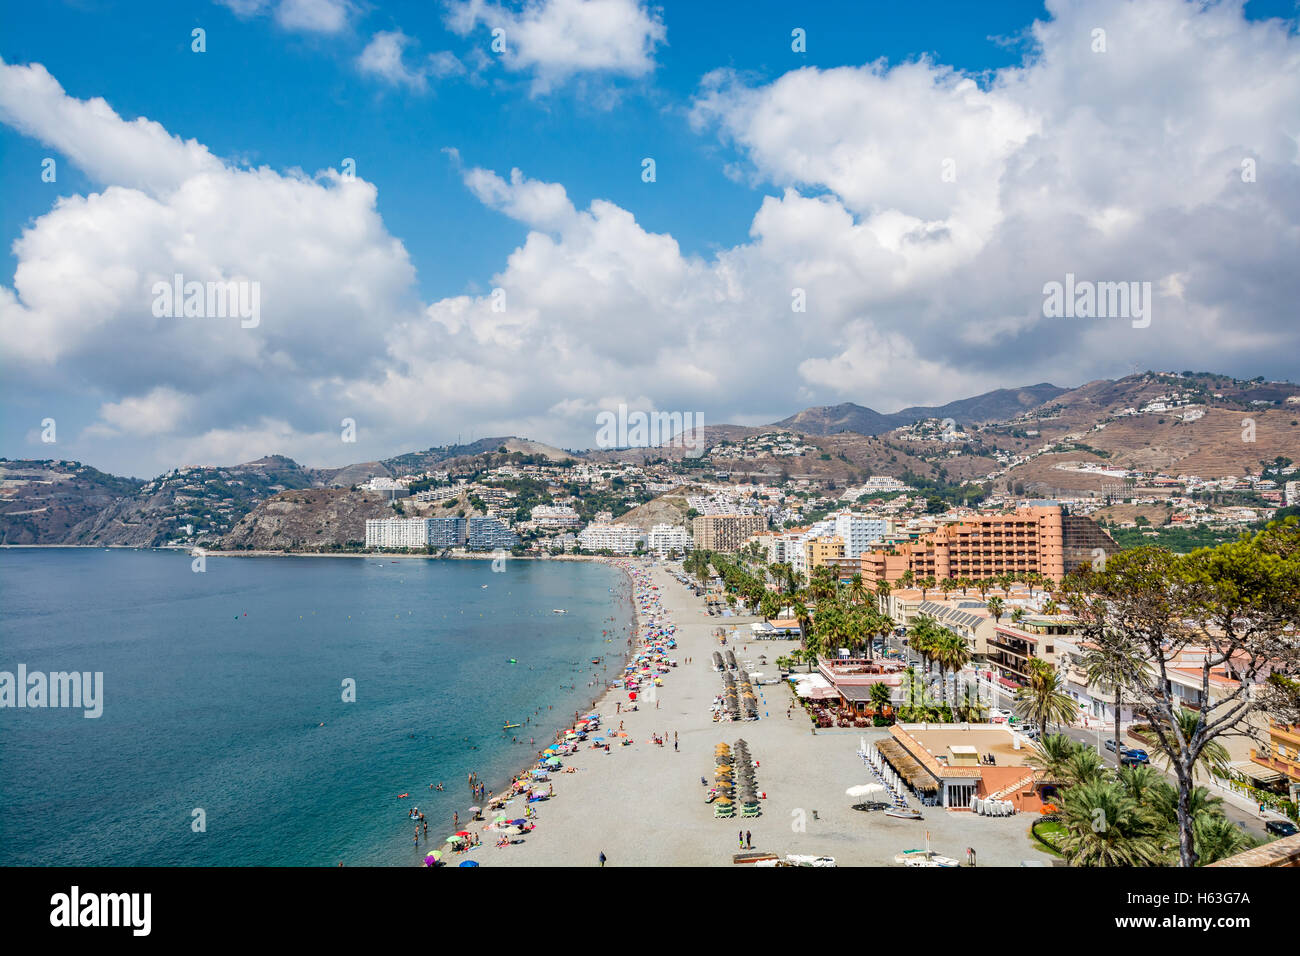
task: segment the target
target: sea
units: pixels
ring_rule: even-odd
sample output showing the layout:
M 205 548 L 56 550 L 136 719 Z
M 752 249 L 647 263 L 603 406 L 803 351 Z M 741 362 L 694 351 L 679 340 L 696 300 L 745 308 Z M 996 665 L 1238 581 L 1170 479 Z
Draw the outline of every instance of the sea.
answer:
M 102 716 L 88 719 L 80 709 L 0 708 L 0 865 L 257 866 L 418 865 L 453 832 L 453 812 L 467 819 L 470 772 L 497 792 L 579 711 L 585 712 L 623 662 L 632 628 L 630 585 L 620 569 L 598 562 L 507 560 L 432 560 L 379 557 L 208 557 L 197 572 L 190 554 L 176 551 L 24 548 L 0 550 L 0 672 L 103 672 Z M 411 807 L 424 812 L 430 836 L 415 843 Z

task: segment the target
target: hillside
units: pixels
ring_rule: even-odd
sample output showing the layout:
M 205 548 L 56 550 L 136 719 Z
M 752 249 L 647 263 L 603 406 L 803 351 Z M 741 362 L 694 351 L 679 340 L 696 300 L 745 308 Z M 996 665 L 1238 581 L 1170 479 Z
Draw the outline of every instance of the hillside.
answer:
M 887 416 L 853 403 L 808 409 L 768 426 L 709 425 L 704 428 L 704 455 L 691 455 L 682 447 L 571 451 L 515 436 L 493 437 L 329 469 L 307 468 L 284 456 L 271 455 L 235 466 L 181 466 L 148 482 L 109 475 L 77 462 L 50 460 L 0 461 L 0 543 L 150 546 L 228 541 L 232 547 L 274 547 L 285 537 L 303 547 L 344 542 L 358 532 L 350 524 L 374 510 L 364 500 L 311 496 L 300 502 L 282 497 L 287 492 L 311 489 L 343 491 L 375 475 L 396 476 L 448 470 L 470 479 L 500 465 L 584 460 L 648 466 L 660 482 L 725 477 L 737 482 L 809 481 L 831 492 L 860 483 L 870 475 L 915 475 L 941 483 L 987 482 L 1021 496 L 1048 497 L 1115 490 L 1124 470 L 1212 479 L 1257 474 L 1275 458 L 1300 460 L 1300 386 L 1202 373 L 1145 372 L 1065 390 L 1050 384 L 999 390 L 940 406 L 916 406 Z M 663 503 L 632 512 L 634 524 L 681 520 Z M 579 507 L 607 508 L 618 502 L 586 497 Z
M 78 543 L 78 528 L 121 499 L 134 496 L 145 482 L 110 475 L 76 462 L 49 460 L 14 460 L 0 459 L 0 544 L 39 544 Z
M 394 516 L 394 508 L 381 496 L 332 488 L 285 491 L 268 498 L 247 514 L 221 540 L 219 545 L 222 550 L 327 550 L 365 543 L 365 520 Z
M 842 432 L 851 432 L 866 436 L 873 436 L 929 418 L 942 420 L 948 418 L 963 424 L 976 424 L 1013 418 L 1068 391 L 1048 383 L 1014 389 L 998 389 L 981 395 L 936 406 L 912 406 L 890 414 L 883 414 L 869 408 L 850 403 L 806 409 L 774 425 L 811 435 L 826 435 Z
M 689 506 L 685 497 L 685 488 L 678 488 L 633 509 L 617 518 L 618 523 L 632 525 L 647 531 L 657 524 L 682 525 L 686 523 L 686 515 Z

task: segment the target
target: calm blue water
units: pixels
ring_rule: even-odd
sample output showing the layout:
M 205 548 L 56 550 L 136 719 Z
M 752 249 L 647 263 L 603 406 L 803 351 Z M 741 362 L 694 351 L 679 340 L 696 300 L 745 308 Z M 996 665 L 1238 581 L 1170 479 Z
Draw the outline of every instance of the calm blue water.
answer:
M 415 803 L 427 814 L 431 849 L 451 832 L 452 812 L 470 806 L 466 777 L 474 770 L 497 791 L 576 709 L 585 709 L 600 690 L 587 682 L 616 672 L 630 632 L 629 590 L 621 571 L 595 563 L 509 561 L 503 574 L 490 571 L 490 562 L 331 558 L 208 558 L 206 573 L 193 573 L 188 555 L 146 551 L 3 549 L 0 553 L 0 671 L 104 671 L 104 712 L 94 721 L 73 710 L 0 709 L 0 864 L 177 865 L 409 865 L 423 859 L 425 843 L 415 848 L 405 810 Z M 207 833 L 192 833 L 193 809 L 206 811 Z M 343 703 L 341 682 L 356 680 L 356 703 Z M 505 735 L 502 724 L 534 721 Z M 593 668 L 590 658 L 607 655 L 606 664 Z

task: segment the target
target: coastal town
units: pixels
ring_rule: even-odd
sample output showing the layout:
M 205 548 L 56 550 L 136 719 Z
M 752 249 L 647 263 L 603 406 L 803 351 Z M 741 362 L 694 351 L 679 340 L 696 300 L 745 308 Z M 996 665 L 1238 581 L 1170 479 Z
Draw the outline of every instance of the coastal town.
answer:
M 1246 948 L 1293 939 L 1300 828 L 1300 0 L 1062 0 L 770 3 L 663 0 L 14 0 L 0 4 L 0 394 L 0 862 L 6 926 L 53 943 L 245 944 L 277 934 L 306 947 L 414 945 L 424 887 L 477 939 L 500 926 L 515 948 L 595 935 L 606 946 L 735 926 L 826 948 L 1045 945 Z M 746 906 L 775 869 L 860 870 L 863 906 L 815 900 L 812 919 Z
M 827 564 L 814 569 L 805 588 L 785 591 L 799 573 L 738 549 L 678 560 L 615 559 L 631 579 L 637 624 L 625 666 L 583 713 L 574 716 L 501 791 L 457 820 L 472 821 L 437 848 L 423 850 L 425 865 L 563 865 L 952 866 L 1177 865 L 1178 780 L 1160 751 L 1170 740 L 1142 678 L 1105 677 L 1084 625 L 1053 599 L 1061 573 L 992 575 L 940 590 L 902 577 L 867 588 L 860 572 L 843 578 Z M 1194 778 L 1194 849 L 1200 865 L 1281 866 L 1300 854 L 1295 821 L 1300 774 L 1300 730 L 1260 707 L 1240 735 L 1208 742 Z M 1229 661 L 1205 665 L 1218 647 L 1185 645 L 1169 655 L 1167 700 L 1182 731 L 1239 694 L 1250 680 Z M 1019 513 L 1020 553 L 1034 553 L 1034 529 L 1050 529 L 1059 516 L 1042 506 Z M 644 827 L 628 816 L 628 796 L 651 787 L 662 827 Z M 1104 838 L 1081 825 L 1099 805 L 1124 810 Z M 751 589 L 757 574 L 768 574 L 771 588 Z M 843 623 L 845 611 L 866 623 L 865 629 Z M 760 613 L 773 594 L 778 599 L 774 615 Z M 1200 697 L 1204 674 L 1209 676 L 1210 697 Z M 1247 732 L 1268 741 L 1256 747 Z

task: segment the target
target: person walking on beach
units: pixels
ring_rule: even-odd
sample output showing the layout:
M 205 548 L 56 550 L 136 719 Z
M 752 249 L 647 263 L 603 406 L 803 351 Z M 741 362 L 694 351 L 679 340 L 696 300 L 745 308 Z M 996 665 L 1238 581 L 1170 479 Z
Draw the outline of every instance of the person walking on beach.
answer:
M 458 812 L 454 810 L 453 815 L 453 820 L 454 826 L 458 828 L 459 824 L 458 816 Z
M 744 836 L 744 830 L 738 832 L 738 844 L 740 849 L 744 849 L 745 845 Z
M 746 846 L 748 849 L 752 849 L 752 836 L 751 831 L 745 830 L 745 836 Z
M 602 850 L 599 854 L 599 865 L 602 869 L 606 862 L 606 856 Z

